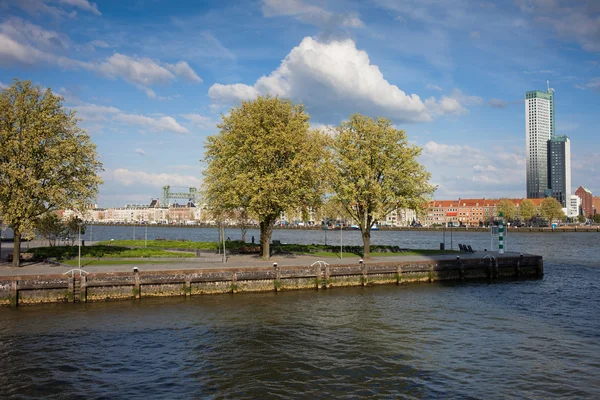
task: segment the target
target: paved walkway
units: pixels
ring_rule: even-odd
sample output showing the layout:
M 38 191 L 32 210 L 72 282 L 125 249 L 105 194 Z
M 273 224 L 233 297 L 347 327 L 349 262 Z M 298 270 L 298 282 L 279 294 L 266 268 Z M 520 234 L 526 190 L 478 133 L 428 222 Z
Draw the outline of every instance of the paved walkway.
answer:
M 179 259 L 150 264 L 99 265 L 84 265 L 83 269 L 88 272 L 130 272 L 134 266 L 142 271 L 187 270 L 210 269 L 230 269 L 250 267 L 272 267 L 276 261 L 280 267 L 291 266 L 306 266 L 320 260 L 332 265 L 359 263 L 360 256 L 342 258 L 322 257 L 307 255 L 294 256 L 277 255 L 266 261 L 254 255 L 231 255 L 225 263 L 212 259 L 208 261 L 200 259 Z M 444 255 L 418 256 L 395 256 L 373 257 L 368 263 L 403 261 L 407 262 L 433 260 L 452 260 L 459 256 L 463 259 L 481 259 L 487 256 L 500 257 L 517 257 L 521 253 L 507 253 L 500 255 L 496 252 L 476 252 L 471 254 L 460 253 Z M 11 263 L 0 262 L 0 277 L 5 276 L 61 274 L 77 267 L 39 263 L 25 263 L 19 268 L 12 267 Z

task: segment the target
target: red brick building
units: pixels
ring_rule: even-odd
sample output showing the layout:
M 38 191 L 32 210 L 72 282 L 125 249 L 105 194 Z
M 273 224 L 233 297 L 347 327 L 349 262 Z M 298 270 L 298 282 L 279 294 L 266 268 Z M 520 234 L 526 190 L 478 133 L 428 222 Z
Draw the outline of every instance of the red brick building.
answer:
M 588 218 L 593 218 L 593 199 L 592 192 L 586 188 L 581 186 L 574 192 L 581 200 L 581 214 Z

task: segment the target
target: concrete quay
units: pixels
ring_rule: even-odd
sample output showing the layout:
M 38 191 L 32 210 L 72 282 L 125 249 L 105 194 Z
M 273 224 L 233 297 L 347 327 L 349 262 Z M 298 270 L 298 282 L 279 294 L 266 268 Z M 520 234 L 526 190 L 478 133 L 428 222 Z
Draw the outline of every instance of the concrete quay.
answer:
M 426 256 L 396 256 L 374 257 L 360 264 L 358 256 L 341 259 L 333 258 L 321 258 L 309 255 L 293 256 L 275 256 L 266 261 L 255 256 L 241 255 L 230 256 L 226 263 L 199 259 L 170 260 L 163 263 L 85 266 L 82 271 L 69 266 L 38 263 L 30 263 L 18 268 L 0 263 L 0 305 L 19 305 L 58 302 L 83 302 L 121 300 L 161 296 L 186 296 L 210 294 L 278 291 L 308 289 L 317 290 L 348 286 L 368 286 L 380 284 L 429 283 L 437 281 L 488 280 L 541 278 L 543 274 L 542 256 L 515 253 L 477 252 L 471 254 L 462 253 Z

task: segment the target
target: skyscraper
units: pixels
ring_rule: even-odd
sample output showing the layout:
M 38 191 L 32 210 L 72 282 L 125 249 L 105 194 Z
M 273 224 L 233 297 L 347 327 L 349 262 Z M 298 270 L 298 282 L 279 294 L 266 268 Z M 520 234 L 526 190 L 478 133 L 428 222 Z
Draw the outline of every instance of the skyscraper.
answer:
M 526 131 L 526 174 L 527 198 L 542 198 L 550 194 L 548 180 L 548 142 L 554 134 L 554 90 L 548 87 L 546 91 L 529 91 L 525 93 Z
M 570 139 L 563 135 L 559 136 L 555 135 L 547 142 L 548 166 L 548 186 L 551 191 L 551 195 L 559 201 L 565 209 L 570 201 L 571 191 L 571 171 L 570 148 Z

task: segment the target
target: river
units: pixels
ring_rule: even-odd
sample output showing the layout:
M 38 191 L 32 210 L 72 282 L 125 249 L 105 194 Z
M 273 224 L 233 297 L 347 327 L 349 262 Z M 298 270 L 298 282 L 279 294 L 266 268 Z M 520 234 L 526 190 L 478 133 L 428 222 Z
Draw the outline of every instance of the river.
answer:
M 544 255 L 544 279 L 494 283 L 430 284 L 254 294 L 203 296 L 85 304 L 58 304 L 0 309 L 0 398 L 218 398 L 372 398 L 600 398 L 600 235 L 593 233 L 508 233 L 507 249 Z M 375 231 L 372 244 L 394 244 L 402 247 L 438 248 L 442 232 L 401 232 Z M 216 240 L 217 229 L 148 227 L 148 237 L 183 238 L 194 240 Z M 324 243 L 324 231 L 276 230 L 272 238 L 285 242 Z M 488 233 L 453 232 L 453 246 L 464 242 L 479 250 L 490 247 Z M 93 240 L 133 238 L 132 227 L 93 227 Z M 359 233 L 343 231 L 343 244 L 360 244 Z M 339 243 L 339 231 L 326 233 L 328 243 Z M 240 230 L 227 230 L 226 235 L 239 240 Z M 145 229 L 137 227 L 136 237 L 145 237 Z M 449 231 L 445 241 L 450 248 Z

